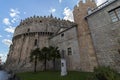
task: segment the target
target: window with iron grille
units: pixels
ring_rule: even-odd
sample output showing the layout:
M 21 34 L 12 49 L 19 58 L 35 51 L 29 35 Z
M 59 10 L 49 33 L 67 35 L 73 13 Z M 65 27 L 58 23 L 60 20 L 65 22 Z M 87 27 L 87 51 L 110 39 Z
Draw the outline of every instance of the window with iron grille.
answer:
M 118 7 L 114 9 L 110 11 L 109 10 L 109 14 L 111 18 L 112 22 L 116 22 L 120 20 L 120 7 Z
M 72 55 L 72 50 L 70 46 L 68 49 L 68 55 Z

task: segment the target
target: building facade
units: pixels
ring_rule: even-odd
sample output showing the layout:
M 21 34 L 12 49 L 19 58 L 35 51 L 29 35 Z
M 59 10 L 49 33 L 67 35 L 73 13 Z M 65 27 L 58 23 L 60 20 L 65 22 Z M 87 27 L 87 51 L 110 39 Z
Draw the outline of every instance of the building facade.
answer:
M 93 13 L 92 13 L 87 16 L 86 17 L 87 23 L 88 21 L 90 31 L 92 38 L 95 49 L 96 54 L 97 56 L 98 64 L 101 66 L 110 66 L 115 69 L 120 70 L 120 0 L 113 0 L 110 2 L 108 1 L 104 3 L 104 4 L 93 10 Z
M 29 58 L 31 50 L 38 48 L 43 49 L 41 48 L 51 46 L 55 46 L 59 47 L 60 52 L 63 53 L 67 62 L 67 69 L 69 70 L 84 71 L 93 71 L 94 68 L 100 66 L 109 66 L 120 71 L 120 4 L 120 0 L 116 0 L 108 1 L 101 5 L 97 7 L 94 0 L 86 0 L 86 2 L 80 1 L 78 5 L 74 7 L 73 13 L 74 17 L 74 22 L 67 21 L 55 18 L 52 15 L 47 17 L 42 17 L 36 16 L 28 18 L 22 21 L 21 22 L 16 28 L 14 33 L 13 40 L 12 39 L 13 44 L 11 45 L 6 63 L 6 68 L 9 69 L 16 71 L 31 71 L 34 66 L 32 65 L 34 64 L 29 62 Z M 39 61 L 39 65 L 37 67 L 38 71 L 43 69 L 43 63 Z M 49 69 L 52 68 L 52 67 L 49 61 L 47 65 Z
M 75 23 L 68 21 L 62 20 L 55 18 L 54 19 L 52 15 L 47 17 L 45 17 L 47 16 L 43 17 L 36 16 L 28 18 L 22 21 L 21 22 L 16 28 L 14 34 L 12 41 L 13 43 L 10 47 L 10 49 L 7 60 L 6 65 L 7 68 L 11 70 L 18 71 L 23 71 L 21 70 L 25 71 L 28 70 L 28 71 L 33 69 L 34 66 L 33 63 L 30 63 L 30 59 L 29 58 L 31 50 L 35 50 L 33 49 L 38 48 L 43 49 L 41 48 L 50 46 L 50 39 L 48 39 L 55 35 L 69 28 L 71 28 L 76 25 Z M 37 67 L 38 70 L 42 70 L 43 68 L 43 64 L 44 63 L 40 62 Z M 53 67 L 48 63 L 48 65 L 47 65 L 49 69 Z

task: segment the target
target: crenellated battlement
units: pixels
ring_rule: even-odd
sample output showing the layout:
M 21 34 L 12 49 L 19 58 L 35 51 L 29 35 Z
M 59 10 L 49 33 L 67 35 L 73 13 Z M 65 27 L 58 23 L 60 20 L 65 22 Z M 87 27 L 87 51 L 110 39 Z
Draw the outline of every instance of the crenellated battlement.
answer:
M 96 1 L 94 0 L 80 0 L 78 4 L 74 6 L 74 10 L 87 7 L 88 9 L 88 7 L 93 8 L 94 6 L 94 9 L 97 5 L 96 6 Z
M 62 19 L 55 17 L 52 16 L 52 14 L 49 16 L 36 16 L 36 15 L 26 18 L 23 20 L 21 20 L 20 25 L 19 23 L 18 27 L 31 24 L 32 23 L 42 23 L 42 21 L 48 21 L 53 20 L 59 22 L 57 21 L 63 22 L 72 23 L 70 21 Z
M 20 23 L 16 28 L 14 33 L 14 37 L 15 36 L 22 34 L 27 33 L 30 32 L 28 33 L 35 32 L 50 32 L 55 33 L 61 28 L 68 28 L 75 24 L 74 22 L 69 22 L 71 21 L 61 19 L 56 17 L 53 17 L 52 14 L 48 16 L 35 16 L 35 15 L 31 17 L 29 17 L 23 20 L 22 19 Z

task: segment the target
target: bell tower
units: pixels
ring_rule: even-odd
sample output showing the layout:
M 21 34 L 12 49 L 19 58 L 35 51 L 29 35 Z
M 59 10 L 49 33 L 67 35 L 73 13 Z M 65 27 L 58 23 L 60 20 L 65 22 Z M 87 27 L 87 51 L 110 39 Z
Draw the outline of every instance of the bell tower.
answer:
M 85 18 L 88 14 L 88 10 L 91 9 L 91 10 L 96 7 L 96 5 L 95 0 L 85 0 L 85 2 L 82 0 L 80 0 L 80 1 L 77 6 L 74 7 L 74 9 L 73 14 L 75 23 L 77 23 L 78 27 L 78 37 L 79 41 L 80 57 L 80 66 L 82 71 L 86 71 L 90 72 L 88 71 L 93 71 L 94 67 L 97 67 L 98 65 L 98 64 L 94 48 L 90 32 L 87 22 Z

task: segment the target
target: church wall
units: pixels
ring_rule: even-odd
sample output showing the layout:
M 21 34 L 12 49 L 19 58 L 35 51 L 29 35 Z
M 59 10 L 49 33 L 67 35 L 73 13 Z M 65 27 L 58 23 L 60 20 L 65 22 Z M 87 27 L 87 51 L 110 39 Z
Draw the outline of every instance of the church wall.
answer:
M 70 70 L 78 70 L 76 71 L 80 70 L 80 63 L 81 65 L 80 61 L 80 57 L 79 53 L 80 53 L 79 49 L 78 40 L 77 31 L 77 27 L 73 27 L 68 30 L 64 31 L 50 39 L 50 45 L 53 45 L 58 47 L 61 53 L 62 50 L 64 50 L 65 60 L 66 58 L 67 64 L 67 69 Z M 72 52 L 69 56 L 68 49 L 69 48 L 71 48 Z
M 105 7 L 94 13 L 87 17 L 87 19 L 91 33 L 95 49 L 97 55 L 98 63 L 99 61 L 99 66 L 110 66 L 120 71 L 120 53 L 118 51 L 120 48 L 120 43 L 118 42 L 120 39 L 120 20 L 116 22 L 112 22 L 111 17 L 110 19 L 109 11 L 116 8 L 116 7 L 120 6 L 120 0 L 118 0 Z

